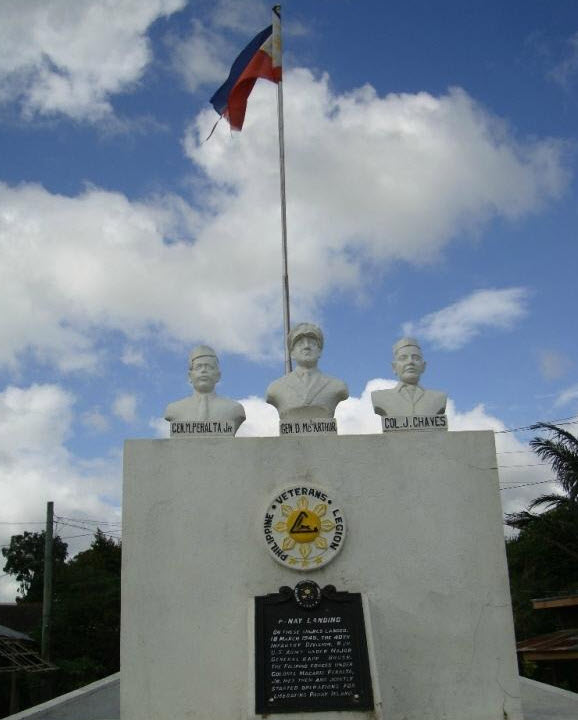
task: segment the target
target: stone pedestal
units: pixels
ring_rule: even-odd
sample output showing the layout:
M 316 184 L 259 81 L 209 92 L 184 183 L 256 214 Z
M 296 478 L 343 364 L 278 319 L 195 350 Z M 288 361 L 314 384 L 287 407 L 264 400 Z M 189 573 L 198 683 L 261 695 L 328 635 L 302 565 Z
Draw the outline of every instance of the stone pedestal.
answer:
M 121 720 L 245 720 L 254 716 L 253 667 L 251 625 L 252 598 L 308 578 L 344 591 L 364 593 L 370 610 L 377 696 L 375 713 L 320 713 L 321 720 L 379 717 L 397 720 L 521 720 L 521 713 L 493 434 L 489 432 L 409 432 L 380 435 L 259 438 L 212 438 L 127 441 L 125 449 L 124 496 Z M 314 484 L 337 496 L 347 521 L 347 537 L 336 559 L 313 572 L 296 572 L 273 560 L 263 538 L 263 514 L 276 491 L 300 483 Z M 270 716 L 282 720 L 311 720 L 316 714 L 296 713 Z

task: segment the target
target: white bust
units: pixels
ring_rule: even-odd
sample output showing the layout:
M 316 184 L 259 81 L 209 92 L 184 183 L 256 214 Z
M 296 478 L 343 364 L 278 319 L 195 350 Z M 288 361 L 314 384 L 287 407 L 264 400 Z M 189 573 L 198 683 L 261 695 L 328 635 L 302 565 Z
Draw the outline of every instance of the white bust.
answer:
M 296 366 L 295 370 L 270 384 L 267 390 L 266 401 L 277 408 L 281 420 L 303 420 L 317 418 L 333 418 L 338 403 L 348 398 L 348 388 L 343 381 L 323 374 L 317 367 L 324 343 L 323 333 L 318 326 L 308 323 L 301 323 L 290 330 L 287 340 L 290 354 Z
M 226 397 L 218 396 L 215 392 L 215 387 L 221 376 L 218 359 L 214 350 L 208 346 L 202 345 L 193 349 L 189 356 L 189 379 L 194 388 L 195 392 L 192 396 L 170 403 L 165 410 L 165 419 L 170 422 L 213 421 L 228 421 L 233 424 L 235 434 L 245 419 L 245 411 L 241 404 Z
M 426 367 L 420 346 L 416 340 L 405 336 L 393 345 L 393 358 L 392 367 L 399 381 L 395 388 L 387 390 L 378 390 L 371 393 L 372 401 L 375 413 L 382 416 L 412 416 L 445 414 L 447 395 L 439 391 L 427 390 L 420 386 L 419 381 Z

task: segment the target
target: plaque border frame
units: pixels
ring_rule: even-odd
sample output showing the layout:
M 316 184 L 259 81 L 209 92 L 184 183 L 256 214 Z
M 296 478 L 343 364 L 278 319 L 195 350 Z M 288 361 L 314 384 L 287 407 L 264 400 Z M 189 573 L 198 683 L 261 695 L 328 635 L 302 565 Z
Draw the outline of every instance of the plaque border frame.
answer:
M 369 699 L 374 705 L 370 708 L 355 707 L 338 709 L 329 707 L 290 708 L 281 708 L 277 711 L 266 708 L 257 709 L 258 673 L 260 685 L 264 683 L 264 658 L 260 664 L 260 671 L 257 670 L 256 644 L 258 628 L 257 623 L 258 608 L 257 599 L 265 600 L 269 595 L 273 604 L 278 604 L 289 601 L 293 596 L 293 589 L 287 586 L 279 587 L 279 592 L 250 598 L 248 607 L 249 651 L 249 676 L 248 693 L 249 712 L 247 717 L 251 720 L 271 716 L 281 720 L 298 720 L 298 718 L 310 718 L 313 712 L 319 714 L 326 720 L 343 719 L 354 720 L 371 717 L 375 720 L 383 720 L 382 709 L 382 701 L 379 686 L 368 597 L 365 593 L 344 591 L 336 591 L 334 586 L 327 585 L 322 588 L 323 597 L 327 591 L 337 596 L 359 596 L 362 619 L 361 649 L 366 651 L 367 663 Z M 283 590 L 288 594 L 282 598 Z

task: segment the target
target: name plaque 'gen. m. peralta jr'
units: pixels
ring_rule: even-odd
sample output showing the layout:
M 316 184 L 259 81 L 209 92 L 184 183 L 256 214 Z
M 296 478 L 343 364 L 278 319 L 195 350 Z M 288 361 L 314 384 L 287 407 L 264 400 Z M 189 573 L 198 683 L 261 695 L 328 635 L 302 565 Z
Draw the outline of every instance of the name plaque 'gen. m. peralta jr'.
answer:
M 171 437 L 217 434 L 218 435 L 234 435 L 246 418 L 243 406 L 239 403 L 226 397 L 218 396 L 215 392 L 215 387 L 221 376 L 218 359 L 214 350 L 208 346 L 202 345 L 193 349 L 189 356 L 189 379 L 195 390 L 192 396 L 170 403 L 165 410 L 165 418 L 171 424 Z

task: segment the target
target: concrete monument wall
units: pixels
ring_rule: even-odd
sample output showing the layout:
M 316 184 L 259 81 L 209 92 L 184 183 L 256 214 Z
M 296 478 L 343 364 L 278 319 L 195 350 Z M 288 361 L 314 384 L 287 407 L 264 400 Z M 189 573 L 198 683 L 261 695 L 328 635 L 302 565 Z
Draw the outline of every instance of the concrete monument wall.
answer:
M 347 591 L 364 593 L 369 601 L 376 669 L 382 704 L 377 703 L 375 713 L 320 713 L 323 720 L 377 717 L 402 720 L 521 720 L 521 713 L 493 434 L 489 432 L 408 432 L 389 435 L 258 438 L 211 438 L 127 441 L 125 448 L 123 545 L 122 675 L 121 720 L 212 720 L 244 720 L 253 717 L 252 649 L 248 618 L 251 599 L 306 578 Z M 348 526 L 342 549 L 330 562 L 313 571 L 295 571 L 274 560 L 265 541 L 262 519 L 278 490 L 303 483 L 322 487 L 338 500 Z M 311 720 L 312 713 L 273 714 L 278 719 Z

